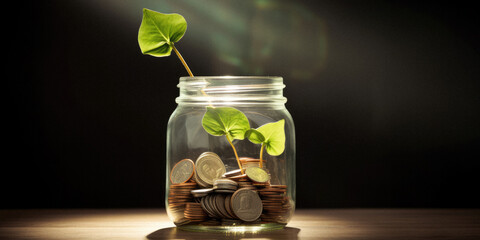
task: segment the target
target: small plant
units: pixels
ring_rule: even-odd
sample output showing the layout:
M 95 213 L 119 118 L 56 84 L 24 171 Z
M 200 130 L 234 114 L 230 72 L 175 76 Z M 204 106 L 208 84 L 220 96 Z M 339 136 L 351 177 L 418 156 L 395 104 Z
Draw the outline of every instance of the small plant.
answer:
M 207 107 L 207 110 L 202 120 L 202 125 L 205 130 L 210 134 L 216 136 L 221 136 L 225 135 L 227 140 L 231 146 L 234 152 L 237 162 L 242 174 L 244 174 L 237 152 L 233 144 L 233 139 L 238 139 L 242 140 L 245 138 L 245 134 L 250 128 L 249 122 L 246 116 L 240 111 L 234 108 L 230 107 Z
M 225 136 L 233 150 L 239 167 L 244 175 L 243 169 L 233 142 L 234 139 L 242 140 L 248 138 L 252 143 L 261 144 L 260 157 L 260 167 L 263 167 L 263 154 L 264 148 L 271 156 L 277 156 L 283 153 L 285 145 L 284 120 L 266 124 L 256 129 L 251 129 L 247 117 L 240 111 L 231 107 L 214 107 L 210 104 L 202 120 L 202 127 L 210 134 L 216 136 Z M 163 57 L 170 56 L 172 50 L 174 51 L 184 66 L 190 76 L 193 77 L 193 74 L 174 44 L 180 40 L 184 35 L 187 28 L 187 24 L 185 18 L 178 14 L 165 14 L 147 9 L 143 9 L 143 16 L 138 35 L 138 43 L 143 54 L 158 57 Z M 201 91 L 203 95 L 207 96 L 203 89 Z
M 266 148 L 267 153 L 272 156 L 277 156 L 283 153 L 285 148 L 285 144 L 284 119 L 274 122 L 263 125 L 256 129 L 250 129 L 245 133 L 245 137 L 246 137 L 253 143 L 257 144 L 261 144 L 260 155 L 259 153 L 260 161 L 260 168 L 264 167 L 263 166 L 263 152 Z
M 247 137 L 252 143 L 261 144 L 260 157 L 260 168 L 263 168 L 263 156 L 264 148 L 271 156 L 277 156 L 283 153 L 285 145 L 284 119 L 275 122 L 266 124 L 256 129 L 250 128 L 250 127 L 247 117 L 240 111 L 231 107 L 219 107 L 215 108 L 211 107 L 207 107 L 207 111 L 202 120 L 202 127 L 210 134 L 216 136 L 226 136 L 226 138 L 233 150 L 239 167 L 243 175 L 244 172 L 239 159 L 238 154 L 233 144 L 233 140 L 236 139 L 242 140 Z
M 164 14 L 144 8 L 143 11 L 143 17 L 138 34 L 138 43 L 143 54 L 159 57 L 163 57 L 170 56 L 172 50 L 174 51 L 184 66 L 190 76 L 193 77 L 193 74 L 185 61 L 174 45 L 177 42 L 184 36 L 187 28 L 187 23 L 183 16 L 176 14 Z

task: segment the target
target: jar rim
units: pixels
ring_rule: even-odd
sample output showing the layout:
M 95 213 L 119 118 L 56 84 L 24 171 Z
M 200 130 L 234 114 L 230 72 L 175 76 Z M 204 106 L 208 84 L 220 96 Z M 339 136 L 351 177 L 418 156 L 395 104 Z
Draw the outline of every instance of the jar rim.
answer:
M 283 78 L 278 76 L 197 76 L 193 77 L 181 77 L 177 87 L 180 88 L 180 95 L 176 100 L 177 103 L 208 102 L 214 101 L 219 102 L 268 103 L 284 104 L 286 101 L 282 89 L 286 87 L 283 83 Z
M 235 79 L 254 79 L 263 80 L 261 79 L 270 80 L 282 80 L 284 79 L 280 76 L 262 76 L 248 75 L 244 76 L 238 75 L 221 75 L 217 76 L 184 76 L 180 77 L 180 80 L 192 80 L 215 79 L 226 79 L 230 80 Z

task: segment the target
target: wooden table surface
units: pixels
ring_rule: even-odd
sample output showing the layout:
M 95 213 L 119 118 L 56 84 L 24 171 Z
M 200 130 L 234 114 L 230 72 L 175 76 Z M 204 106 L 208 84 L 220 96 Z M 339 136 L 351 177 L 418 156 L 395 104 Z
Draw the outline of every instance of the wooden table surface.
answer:
M 232 233 L 228 234 L 188 232 L 176 229 L 167 216 L 164 209 L 52 209 L 47 210 L 0 210 L 0 239 L 131 239 L 266 239 L 435 239 L 480 239 L 480 209 L 301 209 L 297 210 L 294 217 L 285 229 L 254 234 L 250 233 Z

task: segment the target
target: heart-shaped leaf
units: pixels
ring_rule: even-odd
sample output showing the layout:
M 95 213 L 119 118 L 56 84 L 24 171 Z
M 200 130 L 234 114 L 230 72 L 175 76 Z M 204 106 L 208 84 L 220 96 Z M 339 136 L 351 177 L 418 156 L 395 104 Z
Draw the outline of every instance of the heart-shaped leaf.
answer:
M 283 153 L 285 146 L 285 136 L 284 125 L 285 121 L 283 119 L 276 122 L 266 124 L 256 129 L 261 134 L 264 139 L 263 143 L 268 154 L 273 156 L 277 156 Z M 258 138 L 258 134 L 252 134 L 248 135 L 254 137 L 253 141 L 249 137 L 249 140 L 253 142 L 260 140 L 262 138 Z
M 262 133 L 257 130 L 252 128 L 253 129 L 249 129 L 245 134 L 245 137 L 249 139 L 252 143 L 256 144 L 260 144 L 264 142 L 265 140 L 265 138 Z
M 245 115 L 240 111 L 234 108 L 230 107 L 207 107 L 207 111 L 204 116 L 202 120 L 202 125 L 205 130 L 210 134 L 215 136 L 219 136 L 226 135 L 229 140 L 238 139 L 245 139 L 245 132 L 250 129 L 249 121 Z
M 177 42 L 182 38 L 186 31 L 187 25 L 186 21 L 183 16 L 176 14 L 164 14 L 147 9 L 143 9 L 143 17 L 138 34 L 138 40 L 140 48 L 143 54 L 148 54 L 157 57 L 169 56 L 171 54 L 173 43 Z

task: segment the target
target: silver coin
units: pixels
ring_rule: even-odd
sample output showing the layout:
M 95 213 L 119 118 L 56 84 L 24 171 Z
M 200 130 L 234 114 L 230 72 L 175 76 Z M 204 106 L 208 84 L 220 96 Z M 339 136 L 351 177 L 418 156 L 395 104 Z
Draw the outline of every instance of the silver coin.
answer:
M 225 208 L 225 195 L 223 194 L 216 194 L 215 201 L 215 205 L 219 212 L 223 219 L 224 218 L 228 218 L 230 217 L 228 213 Z
M 237 169 L 235 170 L 234 170 L 227 172 L 222 175 L 222 177 L 227 178 L 225 177 L 230 177 L 238 175 L 241 175 L 241 169 Z
M 221 189 L 217 189 L 213 191 L 215 191 L 215 193 L 233 193 L 236 191 L 234 190 Z
M 206 183 L 198 177 L 197 173 L 195 173 L 194 178 L 195 180 L 198 184 L 199 185 L 204 188 L 210 188 L 213 186 Z
M 261 214 L 263 209 L 263 205 L 261 200 L 257 192 L 247 189 L 243 188 L 238 190 L 232 195 L 231 200 L 231 206 L 234 213 L 238 218 L 244 221 L 249 222 L 255 221 L 259 218 Z
M 238 184 L 238 183 L 232 180 L 228 179 L 217 179 L 214 181 L 214 185 L 224 184 L 225 185 L 230 185 L 237 186 Z
M 215 214 L 216 218 L 220 219 L 223 218 L 223 217 L 220 212 L 216 206 L 216 198 L 218 194 L 211 194 L 213 195 L 209 195 L 209 200 L 208 202 L 209 206 L 213 212 Z
M 213 191 L 213 189 L 211 188 L 206 188 L 204 189 L 199 189 L 191 190 L 191 194 L 195 197 L 203 197 L 208 195 L 209 193 Z
M 231 217 L 232 219 L 236 219 L 237 218 L 233 212 L 231 208 L 231 196 L 232 196 L 231 194 L 227 194 L 225 198 L 225 208 L 228 213 Z
M 204 197 L 202 198 L 200 204 L 201 202 L 201 205 L 202 209 L 206 212 L 208 216 L 213 217 L 214 217 L 214 215 L 211 211 L 206 204 L 207 198 L 209 196 Z
M 196 161 L 196 175 L 200 181 L 209 185 L 213 187 L 214 180 L 220 178 L 224 174 L 226 170 L 224 165 L 220 157 L 214 153 L 211 152 L 207 153 L 203 153 Z

